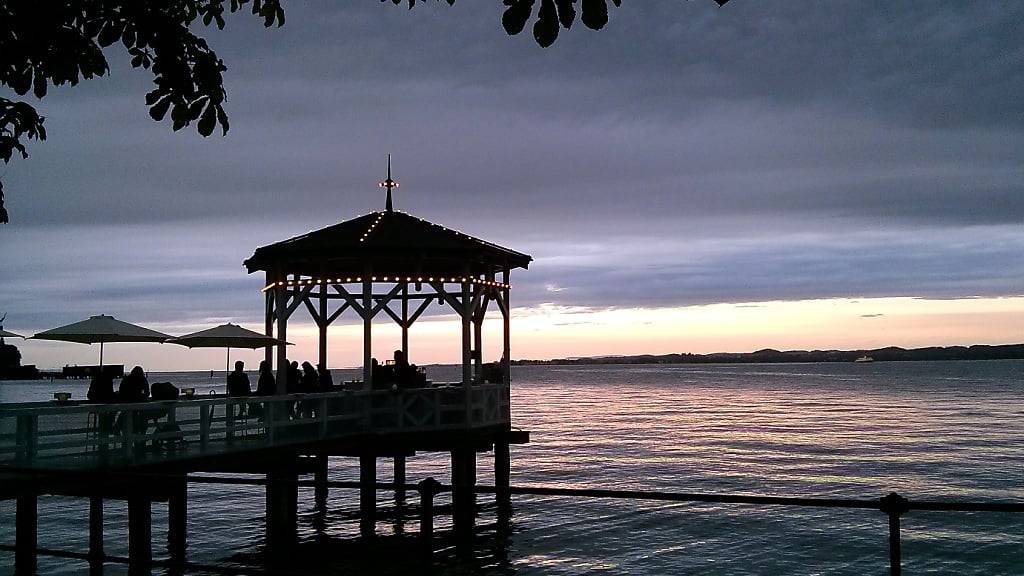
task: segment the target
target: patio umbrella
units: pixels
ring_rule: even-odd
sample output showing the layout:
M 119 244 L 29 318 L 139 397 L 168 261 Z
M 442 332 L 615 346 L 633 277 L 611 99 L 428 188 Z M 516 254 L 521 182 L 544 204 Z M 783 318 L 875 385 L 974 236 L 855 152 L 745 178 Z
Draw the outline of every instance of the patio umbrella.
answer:
M 75 342 L 88 344 L 99 343 L 100 347 L 99 363 L 102 369 L 103 363 L 103 345 L 108 342 L 163 342 L 172 336 L 119 320 L 111 316 L 99 315 L 93 316 L 86 320 L 38 333 L 30 338 L 34 339 Z
M 254 349 L 290 343 L 229 323 L 168 340 L 168 342 L 185 346 L 191 348 L 227 348 L 226 371 L 230 372 L 230 354 L 231 348 L 239 348 Z
M 3 330 L 4 329 L 0 328 L 0 339 L 5 338 L 24 338 L 24 336 Z

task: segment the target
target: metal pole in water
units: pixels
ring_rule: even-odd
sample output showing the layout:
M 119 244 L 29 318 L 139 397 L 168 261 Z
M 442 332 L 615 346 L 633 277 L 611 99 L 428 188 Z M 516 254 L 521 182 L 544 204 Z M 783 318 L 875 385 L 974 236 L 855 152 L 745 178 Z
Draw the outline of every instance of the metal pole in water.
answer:
M 901 555 L 900 516 L 909 510 L 909 503 L 907 499 L 894 492 L 880 499 L 880 510 L 888 515 L 889 537 L 890 576 L 902 576 Z

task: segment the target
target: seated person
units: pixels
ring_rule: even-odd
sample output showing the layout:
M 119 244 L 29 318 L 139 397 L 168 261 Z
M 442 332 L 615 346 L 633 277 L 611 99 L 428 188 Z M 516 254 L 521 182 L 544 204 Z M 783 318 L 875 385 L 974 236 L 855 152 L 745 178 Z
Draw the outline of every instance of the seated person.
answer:
M 318 376 L 318 389 L 322 392 L 330 392 L 333 386 L 333 378 L 331 372 L 322 364 L 318 364 L 316 369 Z
M 91 380 L 87 394 L 87 397 L 90 402 L 101 403 L 107 403 L 115 401 L 118 395 L 114 392 L 113 385 L 113 380 L 108 373 L 101 372 Z
M 149 383 L 141 366 L 135 366 L 128 375 L 124 376 L 120 383 L 117 398 L 120 403 L 137 403 L 147 401 L 150 393 Z M 131 417 L 132 434 L 145 434 L 147 426 L 147 415 L 141 410 L 132 410 Z M 123 432 L 129 421 L 124 411 L 118 415 L 115 427 Z
M 141 366 L 135 366 L 128 375 L 124 376 L 120 383 L 118 393 L 118 400 L 122 402 L 143 402 L 148 399 L 150 391 L 149 384 L 143 369 Z
M 251 385 L 248 377 L 244 370 L 244 362 L 239 360 L 235 362 L 235 370 L 227 376 L 227 396 L 246 396 L 251 395 Z
M 395 350 L 394 355 L 394 377 L 399 389 L 410 388 L 416 388 L 425 386 L 425 374 L 421 373 L 415 364 L 410 364 L 404 352 L 400 350 Z

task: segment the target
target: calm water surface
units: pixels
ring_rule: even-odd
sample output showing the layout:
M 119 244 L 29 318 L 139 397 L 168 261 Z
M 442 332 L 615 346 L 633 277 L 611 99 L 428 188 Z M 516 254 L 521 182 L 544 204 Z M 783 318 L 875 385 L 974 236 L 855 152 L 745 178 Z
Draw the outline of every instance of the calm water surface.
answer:
M 517 367 L 513 377 L 513 425 L 532 432 L 532 444 L 513 447 L 513 484 L 737 493 L 767 495 L 875 498 L 894 490 L 913 499 L 1024 500 L 1024 361 L 847 364 L 659 366 Z M 484 506 L 479 522 L 483 533 L 472 559 L 442 554 L 441 574 L 565 574 L 838 575 L 883 574 L 887 571 L 886 518 L 879 512 L 723 505 L 673 504 L 517 496 L 511 536 L 499 537 L 493 531 L 493 506 Z M 913 512 L 904 517 L 904 573 L 964 575 L 1024 574 L 1024 514 Z M 402 548 L 417 528 L 415 520 L 405 526 L 406 537 L 393 537 L 397 518 L 386 494 L 380 494 L 382 552 L 368 559 L 355 552 L 357 494 L 332 490 L 325 518 L 315 513 L 312 490 L 300 491 L 302 547 L 283 574 L 402 574 L 417 570 Z M 261 564 L 264 500 L 261 488 L 193 485 L 189 489 L 189 560 L 254 573 L 280 573 Z M 40 547 L 86 551 L 87 502 L 46 496 L 40 500 Z M 0 402 L 46 400 L 58 388 L 84 397 L 85 384 L 69 382 L 0 383 Z M 107 552 L 127 555 L 126 512 L 123 503 L 109 502 L 106 510 Z M 429 475 L 448 482 L 448 460 L 442 455 L 423 454 L 409 460 L 408 479 L 415 482 Z M 41 574 L 79 574 L 88 566 L 73 560 L 40 557 Z M 181 386 L 213 387 L 207 374 L 150 374 L 150 381 L 170 380 Z M 166 520 L 164 507 L 154 504 L 154 553 L 165 557 Z M 13 544 L 14 503 L 0 501 L 0 542 Z M 357 465 L 350 458 L 331 461 L 331 479 L 357 480 Z M 478 458 L 479 482 L 491 484 L 490 453 Z M 382 459 L 377 466 L 383 480 L 389 480 L 390 466 Z M 0 553 L 0 568 L 13 565 L 12 553 Z M 445 368 L 433 368 L 430 376 L 443 381 Z M 110 565 L 106 574 L 124 574 L 124 566 Z

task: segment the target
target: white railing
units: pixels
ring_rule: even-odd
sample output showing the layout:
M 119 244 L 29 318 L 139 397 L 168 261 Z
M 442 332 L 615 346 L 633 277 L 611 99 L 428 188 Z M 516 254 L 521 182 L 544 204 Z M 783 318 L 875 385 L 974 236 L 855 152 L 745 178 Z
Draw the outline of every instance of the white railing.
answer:
M 242 397 L 198 397 L 127 404 L 97 404 L 78 402 L 0 406 L 0 465 L 39 468 L 81 468 L 138 464 L 341 438 L 352 435 L 461 430 L 510 425 L 509 388 L 500 384 L 473 385 L 468 389 L 456 384 L 417 389 L 357 391 Z

